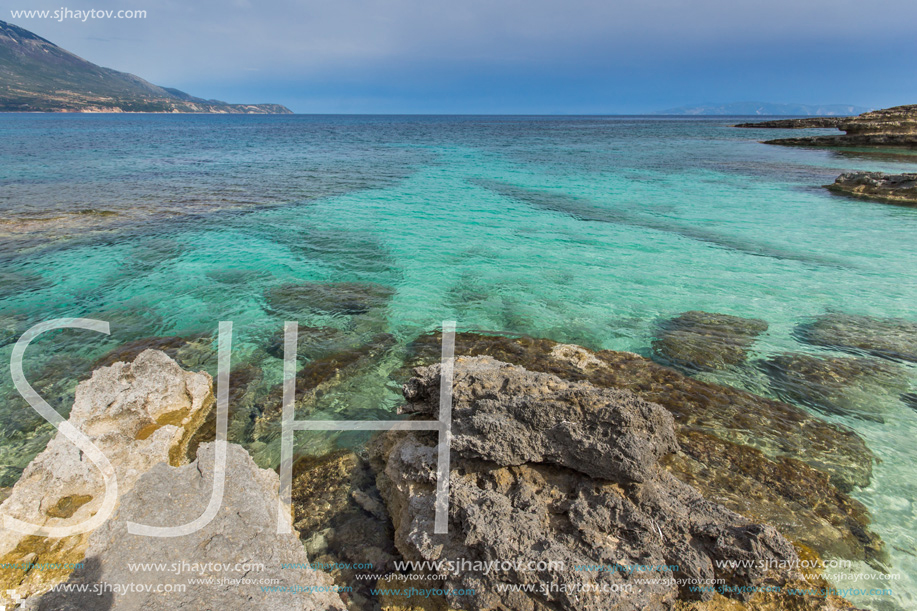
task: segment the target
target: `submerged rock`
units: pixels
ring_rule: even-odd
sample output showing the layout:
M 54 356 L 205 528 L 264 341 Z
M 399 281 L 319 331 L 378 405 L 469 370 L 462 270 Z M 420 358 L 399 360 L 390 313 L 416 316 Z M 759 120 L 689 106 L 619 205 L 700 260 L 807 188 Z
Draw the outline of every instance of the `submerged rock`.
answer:
M 743 318 L 729 315 L 696 311 L 689 311 L 662 323 L 653 346 L 654 351 L 664 361 L 683 368 L 703 370 L 716 370 L 744 363 L 749 349 L 756 337 L 767 330 L 768 326 L 764 320 Z
M 365 282 L 350 282 L 328 283 L 311 282 L 299 284 L 285 284 L 271 288 L 266 293 L 265 297 L 270 310 L 277 315 L 291 316 L 294 321 L 297 316 L 307 313 L 353 315 L 361 315 L 387 306 L 395 292 L 393 288 L 383 285 Z
M 917 205 L 917 174 L 889 174 L 878 172 L 852 172 L 842 174 L 831 184 L 824 187 L 834 192 L 885 202 L 906 205 Z
M 51 285 L 52 282 L 40 275 L 28 272 L 5 271 L 0 271 L 0 299 L 4 299 L 43 289 Z
M 216 358 L 217 350 L 211 334 L 197 334 L 189 337 L 177 336 L 151 337 L 134 340 L 121 345 L 113 349 L 101 357 L 92 365 L 93 369 L 112 365 L 117 362 L 131 362 L 141 353 L 146 350 L 159 350 L 178 362 L 183 367 L 195 369 L 200 367 L 205 363 Z
M 786 457 L 770 459 L 757 449 L 728 441 L 707 433 L 683 429 L 677 437 L 682 451 L 663 460 L 663 464 L 678 478 L 694 487 L 707 498 L 755 521 L 772 525 L 795 543 L 802 544 L 828 557 L 863 560 L 879 567 L 876 561 L 884 561 L 886 557 L 881 539 L 869 530 L 870 518 L 864 506 L 832 485 L 827 475 L 798 460 Z
M 869 407 L 875 404 L 874 397 L 892 393 L 897 395 L 908 388 L 907 373 L 904 369 L 891 363 L 856 357 L 819 357 L 802 354 L 783 354 L 761 362 L 760 366 L 769 376 L 775 392 L 787 400 L 806 405 L 826 413 L 844 415 L 884 423 L 884 417 Z
M 177 468 L 161 462 L 144 474 L 123 498 L 113 517 L 90 535 L 84 568 L 75 570 L 67 584 L 137 584 L 141 586 L 125 593 L 107 593 L 106 609 L 115 611 L 141 609 L 252 609 L 270 611 L 325 611 L 346 609 L 327 574 L 313 570 L 296 533 L 281 535 L 276 533 L 279 481 L 276 472 L 258 468 L 243 448 L 234 444 L 227 444 L 227 479 L 221 508 L 211 522 L 195 533 L 178 537 L 161 538 L 132 535 L 126 530 L 129 521 L 156 526 L 175 526 L 191 522 L 202 515 L 210 500 L 214 470 L 214 444 L 203 444 L 194 462 Z M 34 611 L 80 611 L 99 607 L 99 597 L 96 593 L 50 592 L 25 606 Z M 315 591 L 264 591 L 259 583 L 269 583 L 280 588 L 311 588 Z M 131 571 L 129 566 L 139 564 L 162 564 L 167 570 Z M 155 588 L 164 584 L 185 586 L 183 591 L 156 592 Z M 215 583 L 197 584 L 189 580 L 214 578 Z M 143 586 L 151 586 L 154 591 L 143 591 Z
M 336 352 L 309 362 L 297 373 L 295 383 L 295 406 L 297 410 L 308 409 L 317 400 L 344 381 L 378 364 L 379 360 L 395 345 L 395 338 L 391 334 L 376 334 L 365 344 Z M 257 441 L 276 437 L 282 412 L 283 387 L 281 383 L 271 389 L 261 406 L 261 413 L 256 417 L 253 434 Z
M 801 340 L 814 345 L 862 354 L 869 354 L 886 358 L 917 362 L 917 322 L 896 318 L 884 318 L 838 313 L 828 313 L 818 317 L 812 322 L 799 325 L 796 330 L 796 334 Z
M 214 403 L 211 378 L 205 373 L 187 373 L 164 353 L 147 349 L 131 363 L 119 363 L 94 371 L 90 380 L 79 383 L 68 423 L 86 435 L 107 456 L 115 470 L 119 496 L 129 492 L 139 477 L 157 463 L 166 462 L 176 465 L 183 463 L 192 431 L 200 424 Z M 58 432 L 45 449 L 30 463 L 0 508 L 2 513 L 30 523 L 46 526 L 63 526 L 80 523 L 100 510 L 104 494 L 104 483 L 98 468 L 83 455 L 82 451 Z M 86 547 L 88 534 L 76 535 L 60 539 L 27 536 L 5 529 L 0 532 L 0 562 L 20 562 L 25 557 L 32 557 L 31 562 L 66 563 L 80 562 Z M 72 567 L 48 571 L 3 570 L 0 588 L 4 599 L 11 591 L 23 597 L 46 589 L 70 573 Z
M 301 458 L 293 467 L 292 498 L 295 528 L 302 534 L 303 542 L 312 562 L 321 567 L 326 567 L 338 586 L 352 587 L 349 607 L 355 611 L 372 608 L 367 602 L 374 597 L 375 579 L 365 578 L 393 571 L 393 560 L 401 558 L 394 546 L 394 535 L 390 520 L 376 486 L 374 472 L 364 458 L 350 450 L 338 450 L 323 456 Z
M 910 393 L 905 393 L 900 396 L 900 400 L 906 405 L 916 410 L 917 410 L 917 393 L 909 392 Z
M 779 585 L 800 577 L 792 570 L 769 570 L 770 562 L 793 564 L 798 559 L 793 546 L 772 527 L 757 524 L 705 498 L 661 467 L 657 459 L 675 450 L 673 418 L 660 406 L 642 400 L 631 392 L 600 389 L 587 382 L 567 381 L 550 374 L 533 372 L 485 357 L 455 359 L 449 534 L 433 535 L 433 506 L 435 486 L 435 436 L 427 433 L 385 433 L 375 440 L 371 454 L 380 472 L 377 483 L 392 516 L 397 547 L 406 560 L 455 562 L 456 571 L 441 571 L 437 587 L 475 590 L 475 596 L 445 596 L 451 607 L 474 610 L 623 609 L 673 609 L 677 600 L 710 600 L 712 592 L 698 592 L 674 580 L 722 579 L 731 586 Z M 421 369 L 405 390 L 413 413 L 436 413 L 439 387 L 439 365 Z M 598 455 L 625 457 L 623 468 L 595 462 Z M 533 591 L 500 592 L 503 584 L 536 584 Z M 629 565 L 654 566 L 650 573 L 627 571 Z M 744 601 L 748 595 L 731 592 L 727 595 Z M 499 563 L 488 571 L 480 567 L 486 562 Z M 606 418 L 621 425 L 602 428 Z M 728 568 L 731 561 L 740 561 L 742 568 Z M 597 584 L 599 591 L 584 589 Z
M 314 360 L 345 349 L 352 349 L 359 345 L 360 338 L 343 330 L 332 327 L 319 327 L 299 326 L 297 337 L 297 355 L 298 359 Z M 282 360 L 284 356 L 284 330 L 280 329 L 269 338 L 265 351 L 271 356 Z

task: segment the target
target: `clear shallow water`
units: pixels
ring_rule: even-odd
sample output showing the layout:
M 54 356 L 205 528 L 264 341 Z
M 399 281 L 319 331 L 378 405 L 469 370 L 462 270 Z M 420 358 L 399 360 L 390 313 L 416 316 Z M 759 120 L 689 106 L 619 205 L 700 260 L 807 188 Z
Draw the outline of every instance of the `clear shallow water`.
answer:
M 280 380 L 280 361 L 264 352 L 285 317 L 266 297 L 275 286 L 305 282 L 374 282 L 395 289 L 387 309 L 362 315 L 310 311 L 297 316 L 301 326 L 334 326 L 358 338 L 389 332 L 395 340 L 392 349 L 317 402 L 312 417 L 389 418 L 400 396 L 389 376 L 400 364 L 400 347 L 445 319 L 457 319 L 460 328 L 522 333 L 585 345 L 648 354 L 657 322 L 690 309 L 766 319 L 771 328 L 755 342 L 753 359 L 786 352 L 833 354 L 801 343 L 793 336 L 796 326 L 828 311 L 917 319 L 917 210 L 835 197 L 819 187 L 845 170 L 915 171 L 917 158 L 770 147 L 755 142 L 782 132 L 730 129 L 728 119 L 579 118 L 84 116 L 0 115 L 0 344 L 34 323 L 67 315 L 110 319 L 113 337 L 61 333 L 36 343 L 26 369 L 50 401 L 65 411 L 73 386 L 109 348 L 142 337 L 214 333 L 219 320 L 235 321 L 234 363 L 260 367 L 266 389 Z M 830 417 L 858 430 L 881 460 L 870 488 L 855 493 L 870 509 L 902 580 L 890 583 L 900 608 L 917 607 L 917 413 L 891 394 L 871 396 L 885 423 Z M 48 440 L 49 427 L 12 397 L 7 373 L 0 380 L 0 464 L 5 486 Z M 754 367 L 706 377 L 766 394 L 771 392 Z M 243 439 L 263 465 L 276 457 L 275 437 Z M 319 451 L 330 443 L 359 443 L 359 438 L 300 436 L 301 452 Z M 860 604 L 881 609 L 881 602 L 868 597 Z M 213 370 L 213 359 L 203 356 L 200 366 Z M 9 358 L 10 344 L 0 347 L 0 359 Z

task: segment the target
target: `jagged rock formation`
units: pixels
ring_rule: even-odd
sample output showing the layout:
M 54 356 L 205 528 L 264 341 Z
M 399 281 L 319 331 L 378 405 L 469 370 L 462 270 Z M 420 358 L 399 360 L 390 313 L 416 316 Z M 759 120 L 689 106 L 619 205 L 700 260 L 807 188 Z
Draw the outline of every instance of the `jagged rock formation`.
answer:
M 749 349 L 757 336 L 766 331 L 768 326 L 765 321 L 757 319 L 748 319 L 729 315 L 696 311 L 689 311 L 662 323 L 653 344 L 654 351 L 661 360 L 679 367 L 691 370 L 716 370 L 744 363 Z
M 870 519 L 864 506 L 849 496 L 852 487 L 868 485 L 874 459 L 861 438 L 849 429 L 826 423 L 789 404 L 767 399 L 733 388 L 704 383 L 632 353 L 588 350 L 543 339 L 507 337 L 462 333 L 456 335 L 456 355 L 487 355 L 528 369 L 552 374 L 569 381 L 587 381 L 597 387 L 630 390 L 644 400 L 660 404 L 674 415 L 676 434 L 683 452 L 661 461 L 681 480 L 702 488 L 704 495 L 743 515 L 772 524 L 793 540 L 829 556 L 875 561 L 885 557 L 881 540 L 869 530 Z M 439 361 L 440 335 L 432 334 L 419 337 L 412 347 L 411 365 L 425 365 Z
M 551 374 L 533 372 L 486 357 L 457 357 L 455 364 L 449 534 L 433 535 L 433 503 L 436 461 L 435 436 L 425 433 L 386 433 L 376 440 L 370 452 L 379 471 L 378 484 L 394 521 L 396 546 L 406 559 L 424 561 L 514 562 L 488 571 L 474 566 L 448 571 L 438 587 L 475 590 L 474 597 L 446 595 L 451 608 L 544 611 L 551 609 L 674 609 L 677 600 L 713 600 L 714 594 L 690 589 L 691 580 L 720 579 L 734 587 L 786 584 L 800 577 L 792 570 L 769 570 L 768 561 L 793 563 L 797 552 L 773 527 L 759 525 L 707 499 L 667 471 L 657 460 L 676 449 L 674 419 L 666 410 L 627 391 L 602 389 L 587 382 L 565 380 Z M 420 368 L 405 389 L 408 412 L 429 415 L 437 414 L 440 367 Z M 824 608 L 821 597 L 793 597 L 794 609 Z M 627 565 L 654 565 L 652 572 L 628 572 Z M 532 585 L 532 590 L 500 591 L 505 584 Z M 749 561 L 745 568 L 725 568 L 730 560 Z M 732 592 L 726 596 L 748 601 L 751 595 Z M 617 457 L 615 464 L 597 462 L 597 457 Z M 563 567 L 536 564 L 548 560 L 563 562 Z M 583 569 L 588 565 L 606 566 L 607 570 Z
M 97 66 L 18 26 L 0 20 L 0 112 L 163 112 L 241 114 L 289 114 L 290 110 L 275 104 L 229 104 L 216 100 L 207 100 L 195 97 L 176 89 L 160 87 L 133 75 Z
M 833 184 L 824 186 L 830 191 L 877 201 L 905 205 L 917 205 L 917 174 L 887 174 L 879 172 L 852 172 L 841 174 Z
M 827 136 L 818 136 L 769 140 L 764 143 L 797 146 L 828 147 L 841 147 L 872 146 L 917 148 L 917 105 L 905 105 L 864 113 L 853 117 L 843 118 L 838 121 L 836 127 L 845 132 L 845 135 Z M 764 127 L 766 126 L 752 124 L 741 127 Z M 786 125 L 768 125 L 767 127 L 789 127 Z M 811 127 L 814 125 L 800 125 L 797 127 Z
M 194 462 L 176 468 L 162 462 L 150 469 L 121 500 L 120 507 L 109 521 L 91 534 L 84 567 L 73 572 L 67 584 L 135 584 L 142 586 L 126 593 L 104 593 L 106 609 L 125 611 L 136 609 L 248 609 L 268 611 L 326 611 L 346 609 L 327 574 L 309 568 L 309 560 L 296 533 L 277 535 L 276 524 L 279 478 L 274 471 L 260 469 L 240 445 L 227 445 L 227 482 L 221 508 L 211 523 L 195 533 L 175 538 L 156 538 L 132 535 L 127 530 L 127 521 L 156 526 L 175 526 L 191 522 L 203 513 L 210 499 L 214 470 L 214 443 L 202 444 Z M 100 599 L 98 593 L 51 592 L 28 602 L 24 609 L 35 611 L 80 611 L 99 607 Z M 194 584 L 189 579 L 239 580 L 237 584 Z M 164 565 L 166 570 L 130 571 L 131 564 Z M 164 585 L 186 585 L 185 591 L 155 592 L 155 588 Z M 262 583 L 269 583 L 278 590 L 264 592 Z M 154 591 L 144 591 L 143 586 L 151 586 Z
M 917 105 L 904 105 L 869 112 L 845 119 L 840 123 L 840 128 L 849 135 L 894 134 L 900 134 L 913 135 L 917 134 Z

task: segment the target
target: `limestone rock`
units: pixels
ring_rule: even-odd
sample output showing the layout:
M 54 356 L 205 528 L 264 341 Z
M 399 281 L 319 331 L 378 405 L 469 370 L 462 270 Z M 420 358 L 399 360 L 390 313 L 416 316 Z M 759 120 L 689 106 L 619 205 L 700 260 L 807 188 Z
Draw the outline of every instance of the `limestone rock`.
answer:
M 630 392 L 611 389 L 598 389 L 587 383 L 569 382 L 549 374 L 531 372 L 487 357 L 459 358 L 454 376 L 452 447 L 457 452 L 505 466 L 547 462 L 570 468 L 594 477 L 618 481 L 641 482 L 653 478 L 658 459 L 677 450 L 672 415 L 658 405 L 643 400 Z M 438 416 L 439 366 L 415 369 L 415 376 L 405 387 L 406 411 Z
M 880 538 L 869 530 L 870 519 L 866 508 L 848 494 L 853 487 L 868 484 L 873 458 L 862 439 L 849 429 L 827 423 L 792 405 L 763 398 L 734 388 L 697 381 L 632 353 L 590 350 L 542 339 L 461 333 L 456 336 L 456 355 L 493 355 L 497 359 L 556 376 L 567 381 L 587 381 L 598 387 L 630 390 L 643 399 L 660 404 L 674 414 L 676 431 L 682 452 L 662 460 L 675 476 L 701 490 L 704 496 L 750 518 L 777 526 L 784 534 L 813 548 L 818 553 L 872 562 L 884 559 L 884 549 Z M 410 363 L 414 366 L 439 361 L 440 338 L 437 333 L 420 337 L 413 343 Z
M 107 592 L 108 608 L 114 611 L 140 609 L 248 609 L 270 611 L 325 611 L 346 609 L 328 576 L 308 567 L 309 560 L 295 532 L 283 536 L 276 533 L 279 479 L 275 472 L 259 468 L 241 446 L 227 443 L 227 478 L 222 506 L 212 521 L 198 532 L 178 537 L 161 538 L 133 535 L 127 532 L 127 521 L 156 526 L 175 526 L 191 522 L 203 513 L 209 502 L 213 484 L 215 443 L 201 444 L 196 461 L 176 468 L 162 461 L 143 475 L 126 495 L 112 518 L 91 534 L 84 567 L 71 574 L 68 584 L 135 584 L 154 587 L 151 593 L 139 587 L 127 592 Z M 37 611 L 79 611 L 96 607 L 100 598 L 94 593 L 50 592 L 25 607 Z M 130 565 L 159 563 L 165 570 L 131 571 Z M 183 591 L 158 592 L 154 589 L 165 584 L 186 586 Z M 214 578 L 214 583 L 200 584 L 190 580 Z M 263 591 L 262 583 L 269 583 L 279 591 Z M 298 587 L 315 591 L 282 591 Z
M 888 174 L 880 172 L 852 172 L 841 174 L 833 184 L 824 186 L 833 192 L 885 202 L 906 205 L 917 205 L 917 174 Z
M 780 575 L 756 563 L 771 560 L 793 562 L 797 556 L 792 545 L 772 527 L 759 525 L 702 497 L 698 492 L 658 467 L 657 458 L 674 450 L 674 421 L 661 415 L 662 409 L 624 391 L 610 393 L 586 383 L 570 383 L 552 375 L 535 373 L 488 358 L 456 358 L 453 424 L 456 436 L 452 454 L 449 535 L 433 535 L 435 437 L 425 433 L 386 433 L 376 440 L 372 454 L 380 470 L 379 487 L 393 517 L 397 549 L 409 560 L 504 561 L 523 564 L 489 570 L 466 568 L 446 574 L 445 584 L 454 589 L 474 588 L 475 597 L 446 596 L 452 607 L 468 609 L 544 610 L 556 608 L 592 610 L 671 609 L 678 599 L 709 599 L 712 594 L 696 592 L 664 579 L 722 579 L 735 586 L 781 582 L 796 575 L 790 571 Z M 578 458 L 579 446 L 593 443 L 587 433 L 599 431 L 604 417 L 618 423 L 616 435 L 602 437 L 610 453 L 628 455 L 623 449 L 647 444 L 651 449 L 640 455 L 639 481 L 629 469 L 600 469 Z M 408 397 L 435 397 L 438 390 L 438 365 L 421 371 L 406 389 Z M 631 564 L 665 566 L 654 574 L 577 570 L 584 565 L 622 566 Z M 526 592 L 499 593 L 499 584 L 546 584 L 553 587 Z M 500 452 L 499 445 L 531 446 L 539 452 Z M 582 441 L 563 421 L 582 418 Z M 563 561 L 563 567 L 538 567 L 538 561 Z M 750 561 L 741 568 L 724 568 L 728 560 Z M 580 589 L 591 582 L 607 589 L 587 593 Z M 522 419 L 520 398 L 530 416 Z M 563 401 L 572 405 L 557 416 Z
M 836 127 L 845 132 L 845 135 L 819 136 L 771 140 L 764 143 L 797 146 L 837 147 L 876 146 L 917 148 L 917 105 L 905 105 L 865 113 L 852 117 L 841 118 L 837 123 Z
M 633 353 L 609 351 L 593 351 L 544 339 L 461 333 L 456 335 L 456 355 L 489 355 L 498 360 L 521 366 L 529 370 L 549 373 L 569 381 L 587 381 L 598 387 L 630 390 L 643 399 L 661 405 L 674 415 L 676 426 L 705 431 L 759 449 L 768 457 L 792 457 L 829 474 L 832 482 L 844 491 L 869 484 L 873 458 L 864 441 L 852 430 L 825 422 L 792 405 L 757 396 L 735 388 L 707 383 L 689 377 Z M 410 366 L 424 365 L 439 361 L 441 337 L 436 333 L 419 337 L 411 347 Z
M 90 379 L 79 384 L 68 422 L 86 435 L 108 458 L 115 469 L 119 495 L 128 493 L 142 474 L 159 462 L 182 464 L 192 431 L 202 422 L 214 403 L 211 377 L 205 373 L 187 373 L 164 353 L 147 349 L 132 363 L 119 362 L 95 371 Z M 104 497 L 104 483 L 98 468 L 83 456 L 80 450 L 59 432 L 28 466 L 0 508 L 0 512 L 37 525 L 62 526 L 80 523 L 98 511 Z M 0 562 L 15 562 L 30 554 L 37 554 L 37 562 L 80 562 L 88 535 L 76 535 L 62 539 L 27 536 L 5 529 L 0 532 Z M 23 596 L 42 591 L 71 571 L 3 571 L 2 591 L 6 597 L 8 589 Z

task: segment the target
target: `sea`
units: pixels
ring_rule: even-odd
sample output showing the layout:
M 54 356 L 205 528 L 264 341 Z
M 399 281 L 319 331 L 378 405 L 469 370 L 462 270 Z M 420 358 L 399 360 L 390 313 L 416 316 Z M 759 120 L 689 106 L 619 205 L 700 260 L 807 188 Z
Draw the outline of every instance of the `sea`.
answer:
M 280 383 L 283 367 L 276 348 L 285 321 L 295 319 L 302 330 L 335 329 L 349 347 L 379 343 L 356 371 L 329 385 L 302 418 L 393 419 L 401 397 L 396 373 L 412 340 L 455 320 L 458 330 L 544 337 L 596 349 L 628 351 L 658 359 L 652 344 L 667 319 L 695 310 L 765 320 L 769 329 L 755 340 L 745 364 L 691 375 L 785 400 L 760 364 L 776 355 L 850 356 L 802 341 L 800 329 L 825 315 L 844 314 L 917 322 L 917 209 L 838 196 L 822 188 L 845 171 L 917 172 L 917 156 L 906 151 L 822 150 L 764 145 L 763 139 L 800 135 L 798 131 L 733 128 L 748 118 L 605 116 L 320 116 L 0 114 L 0 361 L 9 362 L 16 339 L 33 324 L 77 316 L 110 322 L 110 336 L 83 330 L 43 334 L 27 351 L 24 370 L 38 392 L 66 418 L 75 387 L 113 348 L 178 336 L 205 346 L 185 360 L 215 375 L 216 359 L 207 350 L 221 320 L 233 322 L 233 367 L 257 371 L 264 391 Z M 917 388 L 916 364 L 902 361 L 904 380 L 856 398 L 875 419 L 798 404 L 819 417 L 855 429 L 878 458 L 870 486 L 852 492 L 872 513 L 872 527 L 886 542 L 893 582 L 838 581 L 832 585 L 864 589 L 848 598 L 865 609 L 917 609 L 917 405 L 905 398 Z M 0 487 L 11 487 L 54 430 L 19 397 L 5 365 L 0 372 Z M 302 455 L 366 443 L 357 433 L 297 433 L 297 452 Z M 277 465 L 274 438 L 254 439 L 244 426 L 230 431 L 264 467 Z M 294 287 L 304 287 L 319 305 L 304 306 Z M 892 594 L 867 594 L 868 588 L 889 588 Z

